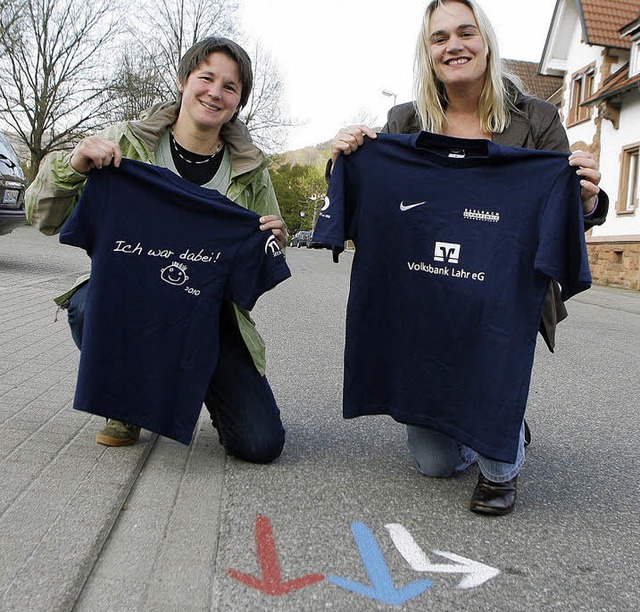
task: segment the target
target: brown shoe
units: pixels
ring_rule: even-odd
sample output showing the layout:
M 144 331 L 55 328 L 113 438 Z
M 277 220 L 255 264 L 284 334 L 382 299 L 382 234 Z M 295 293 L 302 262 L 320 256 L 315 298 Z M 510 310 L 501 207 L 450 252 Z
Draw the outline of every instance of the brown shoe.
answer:
M 114 419 L 108 419 L 106 426 L 96 434 L 96 441 L 98 444 L 115 447 L 132 445 L 136 443 L 139 437 L 140 431 L 140 427 L 124 423 Z
M 478 482 L 474 490 L 470 504 L 470 510 L 476 513 L 490 515 L 505 515 L 511 512 L 515 506 L 516 496 L 516 492 L 517 476 L 510 480 L 502 483 L 493 482 L 484 477 L 481 472 L 478 477 Z

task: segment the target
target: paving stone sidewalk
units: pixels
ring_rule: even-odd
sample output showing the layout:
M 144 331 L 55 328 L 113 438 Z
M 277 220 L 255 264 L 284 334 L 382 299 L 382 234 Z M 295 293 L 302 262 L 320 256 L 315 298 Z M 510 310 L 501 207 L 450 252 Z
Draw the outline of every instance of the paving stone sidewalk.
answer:
M 164 439 L 156 445 L 157 435 L 143 431 L 139 444 L 125 448 L 113 449 L 95 444 L 95 433 L 104 423 L 103 419 L 71 409 L 79 355 L 70 337 L 65 312 L 56 313 L 52 298 L 66 289 L 79 274 L 89 269 L 89 260 L 78 249 L 70 249 L 26 226 L 0 239 L 0 464 L 0 610 L 32 611 L 72 610 L 78 601 L 78 609 L 159 609 L 157 598 L 164 598 L 162 609 L 208 609 L 208 601 L 192 607 L 193 597 L 206 598 L 207 585 L 189 595 L 189 601 L 169 597 L 172 583 L 180 574 L 181 551 L 191 548 L 190 573 L 198 562 L 197 543 L 203 540 L 198 521 L 183 520 L 185 513 L 196 510 L 184 502 L 193 486 L 209 492 L 198 497 L 201 503 L 214 504 L 210 496 L 219 497 L 224 457 L 214 442 L 212 428 L 203 426 L 191 448 Z M 209 557 L 215 549 L 216 529 L 212 529 L 204 544 Z M 117 592 L 128 599 L 113 602 L 108 583 L 120 580 Z M 132 544 L 131 531 L 144 522 L 145 533 Z M 205 519 L 216 524 L 216 515 L 209 512 Z M 200 467 L 204 461 L 210 468 L 204 474 Z M 145 464 L 145 477 L 138 478 Z M 140 607 L 131 605 L 133 596 Z M 101 561 L 91 573 L 100 554 Z

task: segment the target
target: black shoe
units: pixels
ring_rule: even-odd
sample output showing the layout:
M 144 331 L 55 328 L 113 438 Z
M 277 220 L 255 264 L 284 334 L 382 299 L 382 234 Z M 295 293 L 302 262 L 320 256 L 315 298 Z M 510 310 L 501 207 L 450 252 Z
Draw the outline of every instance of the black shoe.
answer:
M 524 447 L 528 447 L 530 445 L 531 441 L 531 432 L 525 418 L 524 423 Z
M 479 473 L 478 482 L 473 493 L 470 504 L 470 510 L 479 514 L 494 515 L 505 515 L 511 512 L 515 506 L 516 496 L 516 492 L 517 476 L 507 482 L 499 483 L 492 482 Z

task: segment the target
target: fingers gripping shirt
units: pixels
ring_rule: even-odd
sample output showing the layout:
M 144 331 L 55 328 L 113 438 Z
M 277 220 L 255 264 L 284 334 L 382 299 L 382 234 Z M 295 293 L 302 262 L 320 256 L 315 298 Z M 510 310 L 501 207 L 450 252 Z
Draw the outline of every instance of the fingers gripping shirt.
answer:
M 349 156 L 340 156 L 334 166 L 327 197 L 313 236 L 340 251 L 348 238 L 356 243 L 347 311 L 343 412 L 346 418 L 369 414 L 388 414 L 400 422 L 434 428 L 448 434 L 487 457 L 513 462 L 528 394 L 536 337 L 549 278 L 560 281 L 564 300 L 591 286 L 583 228 L 579 180 L 563 154 L 499 146 L 489 141 L 452 138 L 424 133 L 405 135 L 380 134 Z
M 84 248 L 93 261 L 86 302 L 82 348 L 74 408 L 132 423 L 189 444 L 217 360 L 219 313 L 223 299 L 251 310 L 259 296 L 291 275 L 273 234 L 259 230 L 259 217 L 216 192 L 193 185 L 165 169 L 125 159 L 119 168 L 108 167 L 92 172 L 76 208 L 63 227 L 60 242 Z

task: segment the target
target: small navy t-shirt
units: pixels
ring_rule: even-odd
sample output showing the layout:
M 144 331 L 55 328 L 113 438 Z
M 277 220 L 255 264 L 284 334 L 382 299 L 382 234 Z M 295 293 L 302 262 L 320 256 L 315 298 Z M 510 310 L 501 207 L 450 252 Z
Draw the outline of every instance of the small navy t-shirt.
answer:
M 347 312 L 343 411 L 345 418 L 384 413 L 403 423 L 429 427 L 446 433 L 485 456 L 510 463 L 515 460 L 520 429 L 526 405 L 537 332 L 550 277 L 561 283 L 563 300 L 591 286 L 584 232 L 579 180 L 564 154 L 499 146 L 487 140 L 458 139 L 424 132 L 406 135 L 380 134 L 349 156 L 340 156 L 334 166 L 327 197 L 313 236 L 340 252 L 347 238 L 356 243 Z
M 63 226 L 59 241 L 82 248 L 91 256 L 92 270 L 87 293 L 81 355 L 74 408 L 134 424 L 189 444 L 217 361 L 219 313 L 224 299 L 251 310 L 259 296 L 291 275 L 273 233 L 260 231 L 259 216 L 216 192 L 192 184 L 164 168 L 125 159 L 117 169 L 111 166 L 91 172 L 74 211 Z

